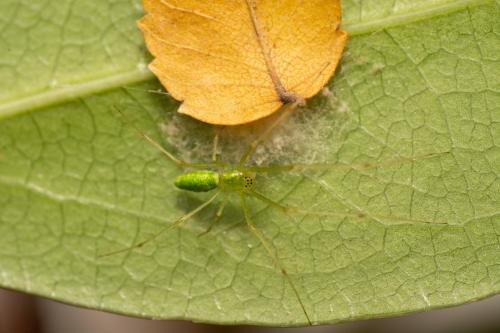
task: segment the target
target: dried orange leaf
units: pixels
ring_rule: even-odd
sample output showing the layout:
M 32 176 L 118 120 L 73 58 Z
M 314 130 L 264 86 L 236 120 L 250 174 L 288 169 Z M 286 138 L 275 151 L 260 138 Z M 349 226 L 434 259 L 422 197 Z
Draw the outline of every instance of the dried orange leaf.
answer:
M 144 0 L 144 8 L 149 13 L 138 22 L 144 34 L 147 46 L 156 59 L 149 66 L 172 96 L 183 102 L 178 111 L 205 122 L 224 125 L 233 125 L 247 123 L 269 115 L 278 110 L 285 103 L 303 100 L 316 94 L 327 82 L 333 74 L 343 50 L 347 34 L 340 30 L 341 13 L 340 0 L 211 0 Z

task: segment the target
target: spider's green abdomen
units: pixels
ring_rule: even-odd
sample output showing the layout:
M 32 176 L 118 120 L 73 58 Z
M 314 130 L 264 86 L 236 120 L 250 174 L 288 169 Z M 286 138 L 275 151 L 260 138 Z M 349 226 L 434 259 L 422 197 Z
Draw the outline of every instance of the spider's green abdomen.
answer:
M 196 192 L 207 192 L 212 190 L 218 187 L 219 181 L 219 176 L 216 172 L 210 171 L 193 171 L 181 175 L 176 178 L 175 182 L 175 186 L 179 188 L 179 189 Z

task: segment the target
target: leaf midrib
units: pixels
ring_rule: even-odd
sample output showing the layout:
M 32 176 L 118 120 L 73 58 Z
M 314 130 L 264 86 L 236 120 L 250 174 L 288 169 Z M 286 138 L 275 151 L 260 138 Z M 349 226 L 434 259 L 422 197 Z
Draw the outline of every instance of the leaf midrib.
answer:
M 352 36 L 375 32 L 387 28 L 415 22 L 455 12 L 468 7 L 474 7 L 492 2 L 492 0 L 457 0 L 456 2 L 444 4 L 434 7 L 408 13 L 408 12 L 380 19 L 375 19 L 367 22 L 350 24 L 344 24 L 343 27 Z
M 85 206 L 89 206 L 136 218 L 147 219 L 164 224 L 170 222 L 163 217 L 151 214 L 146 214 L 142 211 L 140 212 L 129 209 L 125 209 L 120 206 L 108 203 L 102 200 L 93 200 L 89 198 L 78 196 L 57 193 L 39 185 L 25 181 L 20 181 L 17 179 L 0 175 L 0 184 L 7 186 L 18 188 L 31 192 L 49 199 L 52 201 L 60 203 L 71 202 Z
M 0 120 L 8 118 L 56 104 L 120 87 L 129 84 L 137 83 L 153 79 L 154 75 L 143 64 L 139 64 L 136 68 L 101 78 L 76 84 L 71 84 L 56 88 L 32 95 L 25 96 L 18 99 L 8 100 L 4 103 L 0 105 Z M 492 2 L 492 0 L 458 0 L 458 1 L 427 9 L 423 9 L 409 13 L 405 13 L 367 22 L 343 25 L 344 30 L 348 32 L 351 37 L 381 30 L 387 28 L 402 25 L 407 23 L 414 22 L 458 11 L 464 8 L 472 6 L 477 6 Z

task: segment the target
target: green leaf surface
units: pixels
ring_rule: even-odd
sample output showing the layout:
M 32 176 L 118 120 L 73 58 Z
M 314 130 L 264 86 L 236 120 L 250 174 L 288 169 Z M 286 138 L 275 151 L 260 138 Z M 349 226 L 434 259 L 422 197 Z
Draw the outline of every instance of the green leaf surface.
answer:
M 180 192 L 173 189 L 172 180 L 182 171 L 143 140 L 115 109 L 119 108 L 137 125 L 180 156 L 200 163 L 209 159 L 214 128 L 175 114 L 178 104 L 167 97 L 149 92 L 160 87 L 144 67 L 149 60 L 134 22 L 142 14 L 138 1 L 6 1 L 0 2 L 0 59 L 0 264 L 0 285 L 78 305 L 149 318 L 178 318 L 217 323 L 247 323 L 288 326 L 307 323 L 289 284 L 278 271 L 258 240 L 246 229 L 238 199 L 230 202 L 219 225 L 209 234 L 200 238 L 218 205 L 214 204 L 184 225 L 142 248 L 107 257 L 98 255 L 133 245 L 203 202 L 208 196 Z M 281 262 L 286 266 L 314 323 L 324 323 L 394 315 L 460 304 L 499 293 L 500 289 L 500 7 L 498 1 L 428 0 L 345 0 L 344 23 L 351 36 L 339 70 L 327 89 L 286 122 L 255 154 L 252 161 L 259 164 L 321 161 L 348 163 L 381 162 L 377 169 L 338 168 L 326 171 L 257 175 L 257 190 L 275 200 L 296 207 L 339 212 L 339 216 L 326 217 L 287 215 L 251 199 L 250 208 L 254 222 L 272 243 Z M 222 132 L 222 159 L 234 160 L 258 125 Z M 367 214 L 368 218 L 358 219 L 344 215 L 350 212 Z M 449 225 L 424 225 L 407 221 L 445 222 Z M 435 158 L 424 158 L 429 153 L 440 153 Z

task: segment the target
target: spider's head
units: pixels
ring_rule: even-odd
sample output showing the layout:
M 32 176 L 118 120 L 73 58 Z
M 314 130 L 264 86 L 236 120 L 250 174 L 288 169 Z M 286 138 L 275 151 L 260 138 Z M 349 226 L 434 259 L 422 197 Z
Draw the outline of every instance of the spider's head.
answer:
M 247 190 L 252 190 L 255 184 L 256 178 L 256 174 L 255 172 L 251 172 L 249 173 L 245 173 L 243 176 L 244 183 L 243 185 L 246 191 Z

